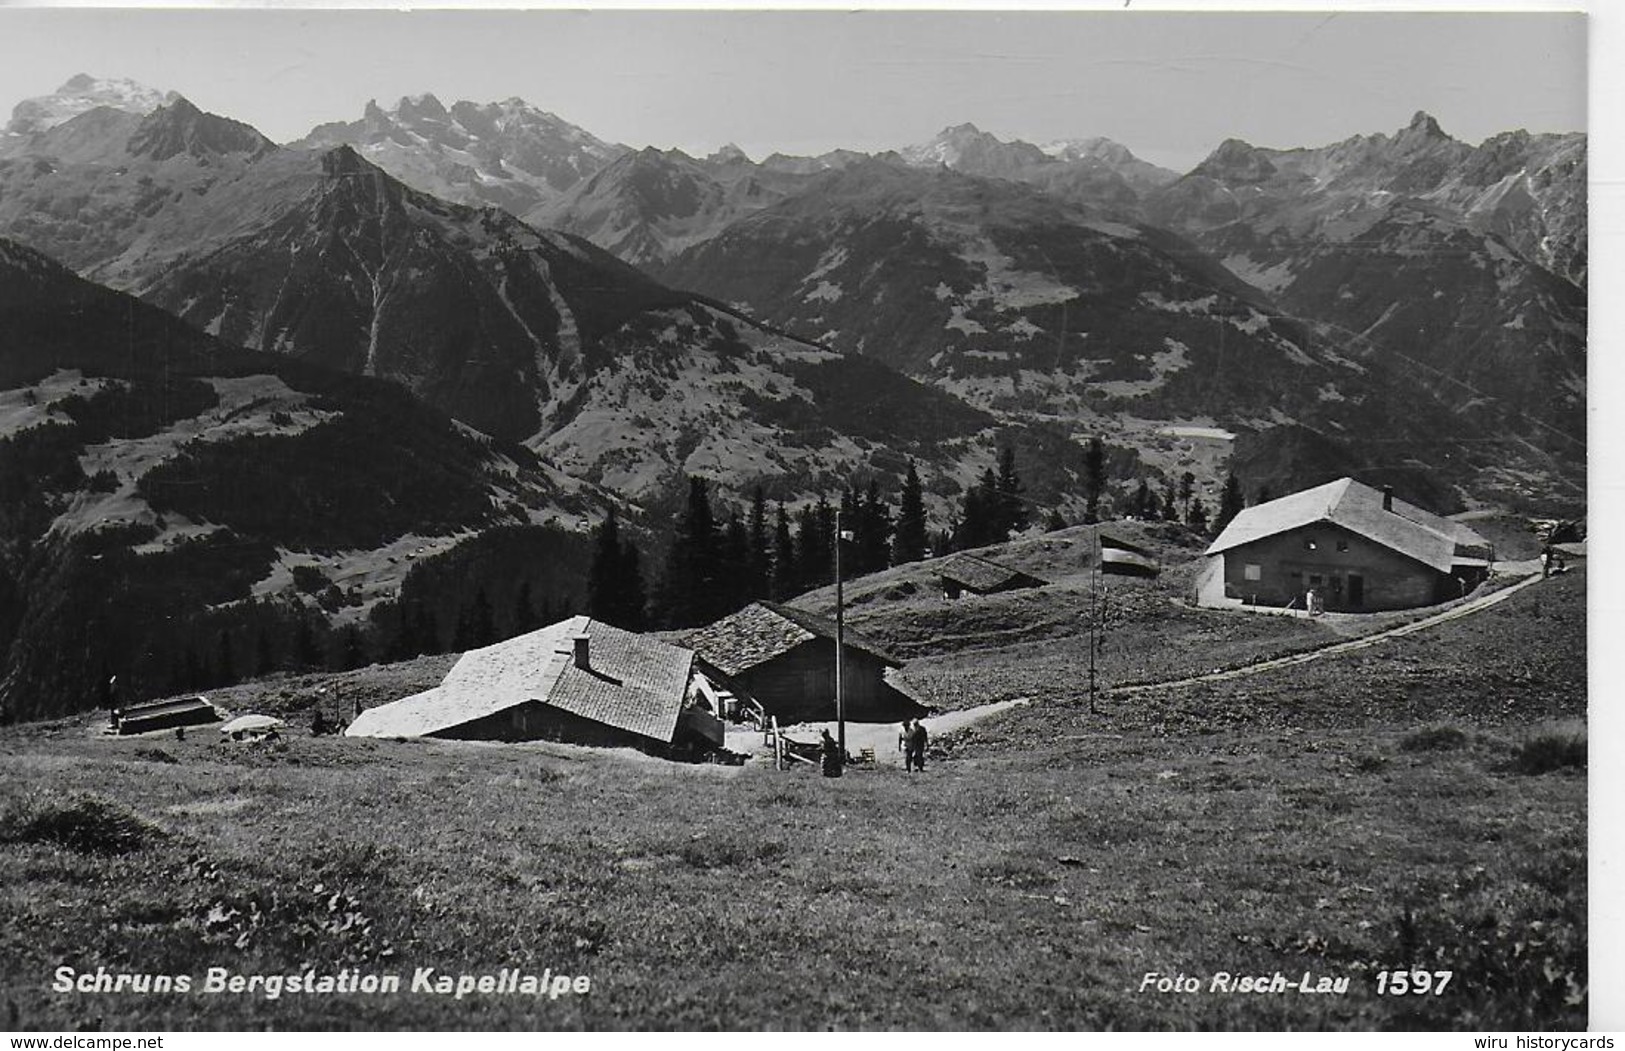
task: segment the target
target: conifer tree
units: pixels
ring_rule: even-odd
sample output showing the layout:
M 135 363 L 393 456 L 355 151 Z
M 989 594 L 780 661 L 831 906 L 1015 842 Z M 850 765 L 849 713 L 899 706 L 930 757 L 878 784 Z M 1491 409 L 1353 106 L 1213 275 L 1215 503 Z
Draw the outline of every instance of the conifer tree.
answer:
M 915 464 L 910 459 L 901 495 L 896 525 L 893 558 L 894 564 L 902 564 L 923 559 L 928 542 L 926 515 L 923 500 L 923 491 Z
M 483 584 L 477 590 L 472 600 L 460 610 L 454 640 L 454 648 L 460 651 L 481 648 L 495 641 L 494 616 Z
M 708 623 L 717 617 L 726 600 L 718 595 L 718 536 L 710 504 L 708 483 L 703 477 L 689 476 L 687 505 L 677 522 L 662 581 L 663 607 L 667 627 L 692 627 Z
M 298 620 L 295 635 L 295 651 L 296 669 L 301 670 L 317 668 L 321 662 L 321 654 L 315 636 L 310 617 L 302 610 L 297 615 Z
M 798 593 L 818 586 L 822 559 L 822 543 L 818 535 L 819 530 L 815 508 L 811 505 L 805 505 L 796 514 L 795 545 L 795 584 L 792 593 Z
M 1163 520 L 1169 522 L 1179 522 L 1181 518 L 1176 496 L 1176 492 L 1173 482 L 1169 481 L 1165 486 L 1163 495 L 1162 516 Z
M 835 535 L 835 509 L 825 495 L 821 494 L 814 508 L 819 544 L 819 557 L 816 562 L 819 586 L 831 583 L 833 579 L 833 562 Z
M 620 590 L 622 586 L 622 549 L 617 514 L 611 506 L 595 532 L 592 559 L 588 572 L 587 616 L 616 626 L 625 627 L 620 622 Z
M 343 630 L 339 665 L 342 670 L 352 670 L 363 667 L 366 663 L 364 643 L 358 626 L 352 622 Z
M 648 625 L 647 602 L 647 587 L 643 576 L 641 555 L 634 542 L 629 538 L 622 544 L 621 575 L 621 615 L 624 622 L 621 626 L 630 631 L 644 631 Z
M 1204 531 L 1208 528 L 1209 522 L 1208 513 L 1204 504 L 1199 496 L 1193 496 L 1186 517 L 1186 524 L 1196 529 Z
M 1148 520 L 1156 518 L 1158 509 L 1156 500 L 1147 481 L 1142 477 L 1134 494 L 1132 505 L 1132 512 L 1139 520 Z
M 748 529 L 736 510 L 731 509 L 719 539 L 719 561 L 721 570 L 717 578 L 719 615 L 725 615 L 741 608 L 751 600 L 750 562 L 751 558 Z
M 1084 475 L 1086 506 L 1084 521 L 1088 525 L 1099 521 L 1099 500 L 1105 484 L 1105 457 L 1103 444 L 1097 436 L 1091 436 L 1085 452 Z
M 521 580 L 516 592 L 512 620 L 512 634 L 516 635 L 529 633 L 539 627 L 533 600 L 531 581 L 527 578 Z
M 776 509 L 773 543 L 773 559 L 770 595 L 775 600 L 782 600 L 794 595 L 799 574 L 796 562 L 796 554 L 789 523 L 789 516 L 781 500 Z
M 1017 473 L 1014 447 L 1007 446 L 1002 449 L 999 457 L 996 487 L 998 498 L 998 520 L 1000 540 L 1013 530 L 1018 532 L 1024 530 L 1031 522 L 1024 494 L 1024 488 Z
M 860 526 L 857 545 L 861 570 L 865 573 L 877 572 L 886 568 L 889 563 L 890 541 L 893 529 L 890 509 L 881 496 L 877 480 L 871 478 L 860 505 L 858 518 Z
M 237 681 L 232 644 L 229 630 L 222 629 L 219 634 L 217 641 L 217 663 L 215 681 L 222 685 L 232 684 Z
M 746 602 L 766 597 L 771 587 L 772 559 L 771 542 L 768 535 L 765 495 L 761 484 L 753 488 L 748 527 L 748 576 L 745 597 Z
M 1239 481 L 1233 472 L 1227 475 L 1221 494 L 1218 514 L 1213 524 L 1214 531 L 1221 531 L 1244 509 L 1245 501 Z

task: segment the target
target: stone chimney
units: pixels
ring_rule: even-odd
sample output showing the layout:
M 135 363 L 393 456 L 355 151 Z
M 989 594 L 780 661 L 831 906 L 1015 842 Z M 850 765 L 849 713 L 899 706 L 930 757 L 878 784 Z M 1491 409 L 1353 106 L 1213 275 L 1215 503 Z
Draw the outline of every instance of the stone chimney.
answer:
M 589 638 L 585 635 L 573 636 L 574 665 L 579 669 L 586 670 L 590 669 L 589 652 Z
M 1385 485 L 1381 487 L 1382 497 L 1382 506 L 1384 511 L 1393 512 L 1393 490 L 1392 486 Z

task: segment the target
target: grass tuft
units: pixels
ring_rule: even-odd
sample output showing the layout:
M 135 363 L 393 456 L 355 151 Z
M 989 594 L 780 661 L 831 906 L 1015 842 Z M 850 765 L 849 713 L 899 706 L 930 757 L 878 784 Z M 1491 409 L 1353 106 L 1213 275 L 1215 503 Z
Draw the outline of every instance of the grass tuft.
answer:
M 160 748 L 150 747 L 138 748 L 133 754 L 137 758 L 167 764 L 177 764 L 181 761 L 172 754 Z
M 1402 739 L 1399 746 L 1402 751 L 1409 752 L 1442 751 L 1459 749 L 1467 744 L 1467 735 L 1455 726 L 1441 725 L 1419 730 L 1408 735 Z
M 1518 772 L 1528 775 L 1538 775 L 1565 768 L 1585 769 L 1587 765 L 1587 740 L 1583 734 L 1554 734 L 1536 736 L 1519 747 L 1514 757 L 1513 765 Z
M 770 840 L 757 842 L 743 835 L 722 837 L 710 836 L 688 842 L 680 851 L 680 858 L 691 867 L 704 870 L 740 867 L 775 861 L 786 853 L 785 844 Z
M 51 844 L 84 853 L 107 854 L 126 854 L 142 848 L 164 836 L 164 831 L 120 805 L 91 796 L 82 796 L 63 801 L 47 801 L 34 797 L 12 804 L 0 817 L 0 842 Z

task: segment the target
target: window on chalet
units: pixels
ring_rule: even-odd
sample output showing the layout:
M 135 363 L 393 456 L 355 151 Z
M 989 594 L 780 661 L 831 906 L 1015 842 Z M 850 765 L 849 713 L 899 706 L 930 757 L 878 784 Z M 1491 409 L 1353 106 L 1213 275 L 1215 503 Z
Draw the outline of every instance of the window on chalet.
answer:
M 1318 549 L 1318 544 L 1315 538 L 1311 536 L 1306 536 L 1303 541 L 1305 550 L 1314 551 Z
M 1347 552 L 1349 549 L 1349 545 L 1347 540 L 1338 540 L 1336 545 L 1338 552 Z
M 1248 581 L 1257 581 L 1261 580 L 1261 565 L 1257 564 L 1244 564 L 1244 579 Z

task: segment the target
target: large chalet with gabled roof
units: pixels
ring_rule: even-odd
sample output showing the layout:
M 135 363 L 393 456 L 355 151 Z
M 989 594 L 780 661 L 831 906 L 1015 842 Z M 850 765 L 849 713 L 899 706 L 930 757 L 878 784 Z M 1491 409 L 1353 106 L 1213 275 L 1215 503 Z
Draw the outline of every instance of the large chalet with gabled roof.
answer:
M 1312 592 L 1317 608 L 1337 612 L 1362 612 L 1421 607 L 1463 596 L 1487 576 L 1494 557 L 1492 545 L 1471 528 L 1395 498 L 1390 489 L 1378 489 L 1348 477 L 1242 510 L 1206 551 L 1210 563 L 1197 590 L 1203 605 L 1250 605 L 1307 608 Z

